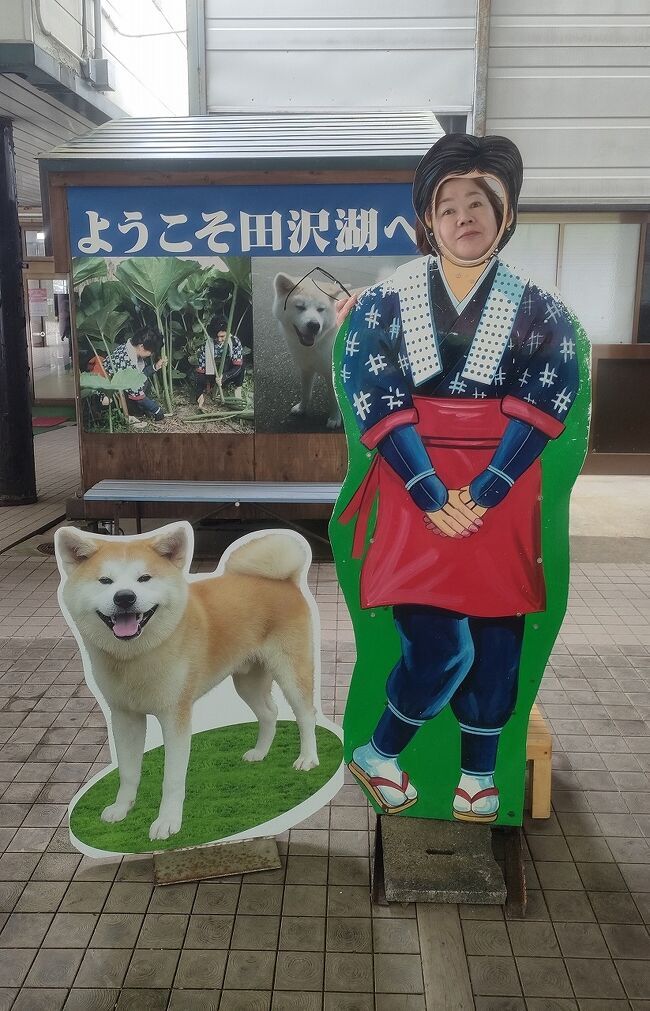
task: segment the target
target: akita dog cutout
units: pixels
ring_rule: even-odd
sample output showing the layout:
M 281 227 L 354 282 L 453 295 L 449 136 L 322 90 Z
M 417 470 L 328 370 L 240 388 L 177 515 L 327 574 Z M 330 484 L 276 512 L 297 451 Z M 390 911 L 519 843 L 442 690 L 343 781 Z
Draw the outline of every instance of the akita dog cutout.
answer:
M 154 773 L 143 771 L 143 756 L 164 742 L 164 762 L 159 809 L 148 829 L 148 839 L 157 843 L 177 837 L 184 845 L 226 837 L 267 834 L 270 829 L 281 831 L 312 813 L 334 796 L 342 781 L 340 754 L 327 771 L 320 770 L 317 732 L 340 752 L 340 730 L 320 713 L 320 644 L 318 612 L 306 582 L 311 555 L 308 543 L 294 532 L 272 531 L 252 534 L 231 544 L 214 573 L 189 575 L 194 533 L 189 523 L 178 522 L 147 534 L 127 537 L 103 536 L 64 526 L 55 535 L 55 550 L 61 576 L 58 602 L 80 646 L 87 683 L 100 702 L 109 727 L 112 758 L 120 779 L 115 793 L 94 819 L 109 826 L 134 818 L 144 784 Z M 291 812 L 277 807 L 257 825 L 252 811 L 246 824 L 223 828 L 203 824 L 195 841 L 182 831 L 192 731 L 244 725 L 250 737 L 250 709 L 257 720 L 256 738 L 243 753 L 233 754 L 212 773 L 218 780 L 200 786 L 193 800 L 203 818 L 212 801 L 219 807 L 220 780 L 226 783 L 231 773 L 241 777 L 242 763 L 263 763 L 273 746 L 280 708 L 289 709 L 297 722 L 299 745 L 273 788 L 279 795 L 298 778 L 298 803 Z M 114 844 L 76 836 L 73 816 L 70 823 L 74 842 L 86 852 L 106 852 Z M 71 816 L 78 802 L 110 769 L 88 783 L 71 803 Z M 232 789 L 224 787 L 224 815 L 233 803 Z M 237 803 L 245 805 L 240 782 Z M 204 786 L 210 796 L 200 800 Z M 200 769 L 191 775 L 201 781 Z

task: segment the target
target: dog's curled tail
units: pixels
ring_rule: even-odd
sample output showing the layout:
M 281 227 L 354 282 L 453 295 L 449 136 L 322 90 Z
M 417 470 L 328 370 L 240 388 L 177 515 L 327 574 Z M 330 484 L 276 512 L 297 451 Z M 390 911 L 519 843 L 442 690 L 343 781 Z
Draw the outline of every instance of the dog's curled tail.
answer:
M 309 559 L 307 546 L 302 544 L 298 539 L 283 533 L 271 533 L 260 537 L 254 538 L 235 550 L 228 559 L 224 571 L 238 574 L 258 576 L 278 580 L 290 580 L 299 583 L 302 572 L 306 567 Z

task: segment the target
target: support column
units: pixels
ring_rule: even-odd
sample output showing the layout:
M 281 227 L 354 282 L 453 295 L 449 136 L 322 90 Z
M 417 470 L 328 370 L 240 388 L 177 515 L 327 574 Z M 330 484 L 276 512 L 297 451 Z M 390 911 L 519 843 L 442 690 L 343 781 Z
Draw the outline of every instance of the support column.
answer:
M 12 126 L 10 121 L 0 119 L 0 506 L 32 504 L 37 501 L 31 409 L 31 393 L 22 279 L 22 248 L 18 215 Z

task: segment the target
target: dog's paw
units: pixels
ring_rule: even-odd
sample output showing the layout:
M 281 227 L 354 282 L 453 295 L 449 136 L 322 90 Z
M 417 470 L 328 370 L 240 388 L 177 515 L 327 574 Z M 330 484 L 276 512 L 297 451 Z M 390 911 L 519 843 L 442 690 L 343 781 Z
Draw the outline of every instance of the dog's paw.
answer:
M 328 430 L 335 430 L 341 427 L 342 420 L 340 415 L 337 416 L 329 417 L 326 422 L 326 426 Z
M 307 771 L 320 765 L 317 755 L 300 755 L 293 764 L 294 769 L 301 771 Z
M 132 804 L 127 805 L 115 803 L 108 806 L 101 812 L 101 820 L 105 822 L 112 823 L 121 821 L 126 817 L 132 806 Z
M 242 757 L 243 761 L 250 762 L 259 762 L 263 760 L 266 756 L 267 752 L 262 751 L 254 748 L 247 751 Z
M 293 405 L 290 411 L 291 415 L 303 415 L 305 412 L 302 402 L 298 402 L 297 404 Z
M 182 822 L 182 812 L 177 814 L 160 814 L 158 818 L 152 823 L 149 833 L 150 840 L 164 840 L 175 834 L 180 830 Z

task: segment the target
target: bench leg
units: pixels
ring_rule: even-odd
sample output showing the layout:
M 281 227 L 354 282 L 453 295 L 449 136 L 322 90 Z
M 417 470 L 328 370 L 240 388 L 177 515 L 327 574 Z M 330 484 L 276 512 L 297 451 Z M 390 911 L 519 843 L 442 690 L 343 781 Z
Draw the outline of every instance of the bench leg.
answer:
M 532 760 L 531 793 L 531 814 L 533 819 L 549 819 L 551 814 L 551 783 L 552 765 L 551 756 Z
M 120 528 L 119 524 L 120 520 L 121 504 L 120 502 L 115 502 L 113 512 L 112 530 L 113 536 L 118 536 L 120 532 Z

